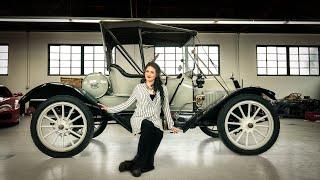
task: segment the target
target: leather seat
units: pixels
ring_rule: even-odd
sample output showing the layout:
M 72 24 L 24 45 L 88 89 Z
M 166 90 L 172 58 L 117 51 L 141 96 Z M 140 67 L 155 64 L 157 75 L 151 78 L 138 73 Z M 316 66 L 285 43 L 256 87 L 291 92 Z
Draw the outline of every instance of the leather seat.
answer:
M 140 82 L 143 75 L 135 74 L 129 74 L 118 65 L 116 64 L 111 64 L 110 67 L 109 72 L 109 76 L 110 80 L 114 95 L 117 96 L 130 96 L 134 87 Z

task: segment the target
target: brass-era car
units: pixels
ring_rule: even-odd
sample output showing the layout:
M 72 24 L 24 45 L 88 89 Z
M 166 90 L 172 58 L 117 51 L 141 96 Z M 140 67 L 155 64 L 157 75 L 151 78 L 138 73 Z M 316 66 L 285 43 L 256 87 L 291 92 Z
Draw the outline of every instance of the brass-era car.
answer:
M 171 113 L 177 127 L 181 128 L 185 133 L 188 129 L 198 127 L 206 134 L 212 137 L 220 137 L 224 144 L 233 151 L 240 154 L 252 155 L 266 152 L 275 142 L 279 134 L 280 126 L 278 118 L 271 103 L 275 98 L 275 93 L 269 90 L 258 87 L 241 87 L 235 78 L 227 82 L 215 75 L 202 61 L 195 50 L 188 51 L 195 43 L 196 31 L 139 21 L 102 22 L 100 24 L 109 76 L 105 76 L 101 73 L 95 73 L 87 75 L 82 82 L 82 89 L 58 83 L 48 83 L 37 86 L 20 99 L 20 104 L 23 108 L 27 102 L 33 99 L 42 99 L 43 101 L 36 109 L 32 116 L 31 127 L 31 135 L 36 146 L 44 153 L 52 157 L 68 157 L 76 155 L 86 148 L 92 138 L 102 133 L 109 121 L 115 121 L 126 129 L 131 132 L 130 120 L 135 108 L 135 104 L 124 111 L 119 113 L 111 114 L 101 110 L 97 103 L 99 102 L 109 106 L 117 105 L 127 100 L 131 94 L 134 86 L 138 84 L 143 76 L 143 69 L 145 65 L 145 57 L 144 52 L 146 48 L 151 49 L 157 46 L 168 47 L 186 47 L 185 56 L 181 61 L 183 65 L 179 68 L 181 72 L 178 76 L 169 76 L 162 72 L 162 78 L 164 83 L 168 88 Z M 135 73 L 129 73 L 119 65 L 112 62 L 112 48 L 117 49 Z M 140 49 L 141 61 L 134 60 L 124 45 L 134 45 Z M 220 89 L 206 89 L 204 84 L 209 82 L 208 75 L 204 74 L 199 65 L 205 66 L 212 77 L 210 83 L 216 82 Z M 233 83 L 233 87 L 227 86 L 228 82 Z M 190 56 L 193 63 L 188 65 L 189 60 Z M 164 128 L 166 124 L 164 119 Z

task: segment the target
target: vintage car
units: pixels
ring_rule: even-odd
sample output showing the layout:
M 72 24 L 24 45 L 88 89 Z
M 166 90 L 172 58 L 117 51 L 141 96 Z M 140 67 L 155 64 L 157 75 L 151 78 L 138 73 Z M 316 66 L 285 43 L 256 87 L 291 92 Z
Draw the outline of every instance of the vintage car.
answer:
M 23 93 L 16 93 L 12 94 L 12 93 L 6 86 L 2 85 L 0 85 L 0 125 L 4 125 L 17 124 L 20 122 L 20 113 L 19 101 L 18 97 L 23 95 L 21 94 Z
M 196 31 L 134 20 L 135 21 L 105 22 L 100 22 L 101 31 L 109 75 L 108 77 L 99 73 L 90 74 L 85 77 L 81 88 L 76 88 L 58 83 L 48 83 L 40 85 L 27 93 L 20 101 L 21 106 L 33 99 L 42 99 L 43 101 L 33 114 L 30 128 L 33 141 L 42 152 L 52 157 L 69 157 L 80 153 L 89 143 L 92 137 L 98 136 L 107 126 L 108 121 L 115 121 L 129 131 L 132 131 L 129 120 L 135 110 L 135 104 L 122 112 L 112 114 L 101 110 L 97 103 L 99 102 L 109 106 L 117 105 L 127 100 L 131 94 L 133 89 L 142 80 L 145 63 L 145 57 L 144 53 L 146 48 L 151 49 L 156 46 L 173 47 L 194 46 Z M 202 71 L 199 66 L 202 61 L 194 50 L 185 53 L 185 59 L 182 59 L 183 64 L 180 75 L 174 76 L 169 76 L 162 72 L 163 81 L 169 92 L 170 109 L 175 122 L 175 126 L 180 127 L 186 133 L 188 129 L 199 127 L 203 132 L 212 137 L 219 136 L 225 145 L 233 151 L 242 154 L 253 155 L 265 152 L 274 144 L 279 134 L 280 127 L 279 120 L 270 102 L 275 99 L 275 93 L 266 89 L 255 87 L 249 87 L 241 88 L 236 80 L 227 82 L 235 82 L 232 90 L 222 78 L 214 75 L 207 66 L 206 67 L 220 88 L 216 89 L 204 89 L 204 85 L 209 79 Z M 112 48 L 117 49 L 135 73 L 130 73 L 119 65 L 112 62 Z M 134 60 L 127 49 L 127 46 L 139 47 L 141 60 Z M 193 65 L 186 63 L 191 55 Z M 198 74 L 193 73 L 198 68 Z

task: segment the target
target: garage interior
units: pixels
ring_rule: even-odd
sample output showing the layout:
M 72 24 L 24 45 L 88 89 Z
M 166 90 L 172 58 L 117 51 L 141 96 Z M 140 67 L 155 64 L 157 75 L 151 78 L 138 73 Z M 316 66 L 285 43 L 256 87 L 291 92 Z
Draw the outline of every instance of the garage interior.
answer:
M 130 20 L 141 20 L 199 31 L 195 45 L 218 49 L 212 55 L 218 63 L 217 75 L 225 79 L 228 86 L 232 87 L 231 74 L 237 79 L 242 87 L 256 86 L 268 89 L 276 93 L 277 101 L 286 107 L 278 111 L 280 118 L 280 134 L 275 144 L 267 151 L 258 155 L 240 155 L 228 149 L 219 138 L 213 138 L 205 134 L 197 127 L 186 132 L 175 134 L 165 131 L 164 137 L 155 157 L 155 170 L 142 174 L 141 179 L 320 179 L 320 140 L 320 114 L 320 71 L 320 16 L 317 9 L 318 1 L 299 2 L 285 1 L 242 2 L 229 0 L 220 2 L 200 0 L 195 3 L 178 1 L 142 0 L 130 0 L 125 2 L 96 0 L 41 1 L 37 0 L 21 2 L 13 0 L 0 5 L 0 85 L 6 86 L 13 93 L 20 92 L 24 95 L 37 86 L 50 82 L 60 82 L 64 79 L 83 80 L 88 74 L 106 67 L 105 65 L 89 68 L 83 64 L 74 68 L 77 73 L 79 69 L 80 74 L 61 70 L 57 73 L 51 64 L 50 53 L 54 47 L 71 47 L 76 46 L 83 49 L 81 60 L 86 56 L 85 49 L 99 47 L 103 44 L 99 25 L 99 21 Z M 33 179 L 122 179 L 135 178 L 128 172 L 120 173 L 118 169 L 119 163 L 133 157 L 137 150 L 139 136 L 134 136 L 112 120 L 101 135 L 91 140 L 89 145 L 79 154 L 70 158 L 52 158 L 39 151 L 32 141 L 30 130 L 31 114 L 21 115 L 18 124 L 0 124 L 0 180 Z M 114 56 L 115 62 L 127 72 L 134 75 L 135 71 L 120 53 L 115 51 Z M 125 46 L 136 62 L 141 65 L 139 45 Z M 204 88 L 223 90 L 211 75 L 205 81 Z M 154 48 L 145 48 L 145 62 L 153 60 L 158 51 Z M 265 61 L 275 55 L 276 66 L 268 62 L 264 65 L 260 64 L 263 54 L 267 57 Z M 169 67 L 165 69 L 173 77 L 177 76 L 176 72 L 172 74 Z M 307 65 L 300 63 L 300 58 L 306 58 Z M 298 57 L 299 61 L 295 62 L 294 57 Z M 104 75 L 109 76 L 105 69 Z M 287 65 L 281 66 L 282 61 Z M 313 115 L 307 117 L 308 112 Z

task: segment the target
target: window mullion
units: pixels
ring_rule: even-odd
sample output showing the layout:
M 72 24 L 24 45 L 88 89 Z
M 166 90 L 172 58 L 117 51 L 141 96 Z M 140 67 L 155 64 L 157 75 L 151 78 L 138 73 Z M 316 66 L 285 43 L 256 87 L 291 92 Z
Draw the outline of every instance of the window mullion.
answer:
M 298 47 L 298 67 L 299 77 L 301 75 L 300 72 L 300 47 Z
M 80 58 L 81 62 L 81 68 L 80 66 L 81 71 L 81 75 L 84 75 L 84 45 L 81 45 L 81 53 L 80 51 L 81 55 L 81 60 Z
M 319 72 L 318 70 L 318 75 L 320 75 L 320 56 L 319 58 L 320 54 L 320 47 L 318 47 L 318 68 Z
M 69 75 L 73 75 L 72 70 L 72 47 L 73 47 L 71 44 L 70 49 L 70 63 L 69 61 L 70 65 L 69 67 L 70 73 Z
M 309 68 L 308 66 L 309 74 L 307 75 L 311 75 L 311 63 L 310 65 L 311 58 L 310 60 L 311 55 L 310 50 L 310 46 L 308 49 L 308 60 Z
M 287 55 L 286 53 L 287 60 L 286 58 L 287 64 L 287 75 L 291 75 L 290 72 L 290 56 L 289 52 L 290 54 L 289 48 L 291 47 L 287 46 L 286 47 L 286 51 Z
M 177 47 L 175 47 L 175 51 L 174 58 L 175 56 L 174 60 L 175 58 L 174 69 L 175 74 L 177 74 L 176 69 L 177 61 L 176 63 L 177 57 L 176 59 L 177 55 Z
M 92 56 L 93 62 L 93 73 L 95 73 L 95 62 L 96 64 L 95 59 L 95 47 L 93 45 L 93 58 Z
M 61 70 L 60 72 L 61 68 L 61 45 L 59 45 L 59 65 L 58 70 L 59 68 L 58 74 L 61 75 Z
M 276 45 L 276 75 L 279 75 L 278 70 L 278 48 Z

